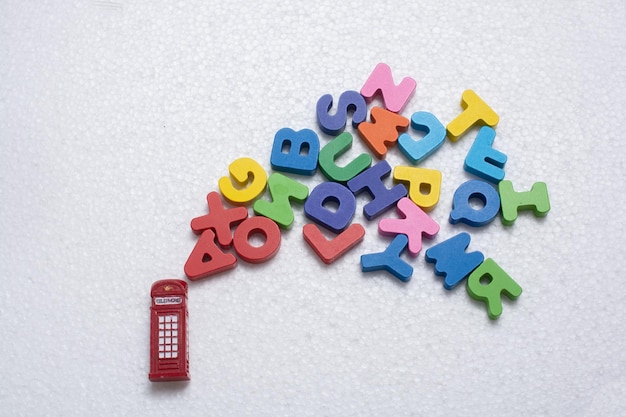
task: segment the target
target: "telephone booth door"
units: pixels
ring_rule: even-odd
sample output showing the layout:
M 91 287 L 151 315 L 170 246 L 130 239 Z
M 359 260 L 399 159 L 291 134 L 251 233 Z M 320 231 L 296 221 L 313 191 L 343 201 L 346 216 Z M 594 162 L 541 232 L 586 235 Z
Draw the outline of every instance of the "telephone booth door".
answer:
M 152 301 L 151 308 L 150 341 L 150 367 L 149 380 L 154 381 L 178 381 L 190 379 L 189 368 L 188 335 L 187 284 L 181 280 L 170 279 L 157 281 L 152 285 L 151 294 Z

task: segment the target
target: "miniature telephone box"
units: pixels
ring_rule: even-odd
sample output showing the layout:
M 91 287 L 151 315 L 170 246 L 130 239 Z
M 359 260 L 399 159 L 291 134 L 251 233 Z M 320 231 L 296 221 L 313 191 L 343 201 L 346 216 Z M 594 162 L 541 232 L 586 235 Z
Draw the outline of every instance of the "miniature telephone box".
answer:
M 181 280 L 168 279 L 158 281 L 153 284 L 151 290 L 152 303 L 151 308 L 150 339 L 150 367 L 149 380 L 154 381 L 179 381 L 190 380 L 189 367 L 188 336 L 187 283 Z

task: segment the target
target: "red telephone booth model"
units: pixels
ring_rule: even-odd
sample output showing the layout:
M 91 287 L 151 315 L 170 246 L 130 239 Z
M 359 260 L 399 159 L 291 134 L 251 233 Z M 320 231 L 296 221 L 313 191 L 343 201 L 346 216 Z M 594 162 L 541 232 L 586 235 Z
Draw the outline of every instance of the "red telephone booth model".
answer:
M 179 381 L 190 380 L 189 367 L 188 336 L 187 283 L 181 280 L 168 279 L 158 281 L 153 284 L 151 290 L 152 303 L 151 308 L 150 341 L 150 367 L 149 380 L 154 381 Z

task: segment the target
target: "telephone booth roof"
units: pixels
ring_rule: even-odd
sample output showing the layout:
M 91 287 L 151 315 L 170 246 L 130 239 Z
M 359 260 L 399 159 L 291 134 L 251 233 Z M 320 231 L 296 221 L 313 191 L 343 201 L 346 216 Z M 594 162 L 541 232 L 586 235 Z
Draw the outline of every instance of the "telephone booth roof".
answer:
M 174 279 L 168 279 L 164 280 L 161 280 L 154 283 L 151 288 L 151 296 L 167 294 L 172 295 L 178 295 L 187 296 L 187 284 L 185 281 Z

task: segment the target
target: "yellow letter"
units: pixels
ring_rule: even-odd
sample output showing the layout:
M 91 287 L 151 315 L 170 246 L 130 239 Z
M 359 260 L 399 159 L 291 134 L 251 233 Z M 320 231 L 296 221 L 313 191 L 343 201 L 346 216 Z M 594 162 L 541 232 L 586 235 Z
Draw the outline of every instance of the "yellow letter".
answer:
M 472 90 L 465 90 L 462 95 L 461 106 L 465 110 L 446 126 L 448 135 L 452 141 L 457 141 L 461 135 L 478 122 L 491 127 L 497 125 L 499 118 L 497 114 Z
M 242 205 L 252 201 L 264 191 L 267 183 L 267 175 L 261 165 L 251 158 L 243 157 L 232 162 L 229 166 L 230 177 L 235 181 L 231 181 L 229 177 L 223 177 L 219 179 L 218 186 L 224 198 L 232 204 L 237 205 Z
M 437 170 L 423 168 L 403 166 L 398 166 L 394 168 L 393 177 L 396 182 L 408 182 L 408 195 L 411 200 L 425 211 L 429 211 L 437 204 L 439 200 L 442 178 L 441 172 Z

